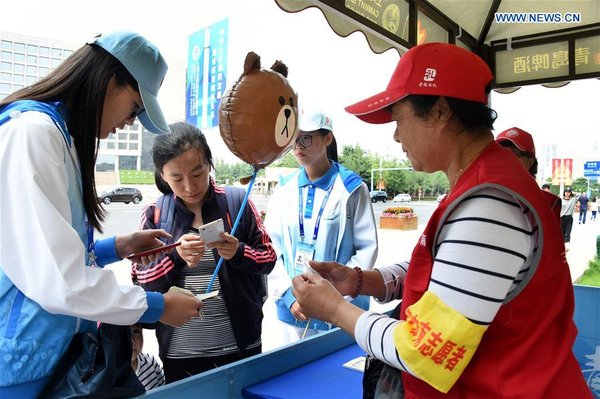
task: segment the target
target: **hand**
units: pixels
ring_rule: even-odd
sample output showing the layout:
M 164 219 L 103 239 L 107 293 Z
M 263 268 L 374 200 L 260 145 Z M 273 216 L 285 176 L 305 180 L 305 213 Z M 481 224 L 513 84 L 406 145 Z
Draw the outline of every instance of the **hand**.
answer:
M 216 248 L 220 256 L 221 256 L 226 260 L 230 260 L 236 253 L 239 245 L 239 241 L 236 237 L 232 236 L 228 233 L 220 233 L 221 241 L 212 243 L 207 245 L 208 248 Z
M 343 295 L 352 295 L 356 289 L 358 280 L 358 273 L 354 268 L 348 267 L 335 262 L 325 262 L 309 261 L 309 265 L 324 278 L 330 281 L 337 290 Z
M 194 296 L 178 292 L 168 292 L 163 294 L 165 308 L 159 320 L 163 323 L 175 327 L 179 327 L 185 324 L 193 317 L 198 317 L 203 306 L 203 302 L 198 299 Z
M 169 233 L 162 229 L 151 229 L 147 230 L 141 230 L 128 235 L 117 235 L 115 243 L 117 255 L 121 258 L 125 258 L 128 255 L 164 245 L 164 243 L 158 238 L 169 238 L 173 237 Z M 132 259 L 134 263 L 138 263 L 146 265 L 159 258 L 164 256 L 164 252 L 160 252 L 143 257 L 137 257 Z
M 185 234 L 180 238 L 181 244 L 177 249 L 179 255 L 186 263 L 189 268 L 197 267 L 204 254 L 205 250 L 205 244 L 203 240 L 199 235 L 193 234 Z
M 292 280 L 293 286 L 293 293 L 296 298 L 296 304 L 299 304 L 301 314 L 305 317 L 314 318 L 328 322 L 333 322 L 337 309 L 340 304 L 345 302 L 342 296 L 333 286 L 330 282 L 313 273 L 306 273 L 296 277 Z
M 293 303 L 290 309 L 290 311 L 295 318 L 300 321 L 305 321 L 309 319 L 300 311 L 300 306 L 297 301 Z

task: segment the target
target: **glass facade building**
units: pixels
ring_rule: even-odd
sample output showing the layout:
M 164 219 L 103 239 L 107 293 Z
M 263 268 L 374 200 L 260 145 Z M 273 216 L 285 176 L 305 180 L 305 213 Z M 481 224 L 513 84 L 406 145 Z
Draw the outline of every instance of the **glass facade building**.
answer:
M 0 31 L 0 100 L 6 98 L 9 94 L 37 81 L 53 70 L 77 49 L 81 44 L 67 42 Z M 101 141 L 96 166 L 97 172 L 108 171 L 117 171 L 121 169 L 134 170 L 139 170 L 141 166 L 142 146 L 142 136 L 145 130 L 140 123 L 136 120 L 134 124 L 118 130 L 106 140 Z

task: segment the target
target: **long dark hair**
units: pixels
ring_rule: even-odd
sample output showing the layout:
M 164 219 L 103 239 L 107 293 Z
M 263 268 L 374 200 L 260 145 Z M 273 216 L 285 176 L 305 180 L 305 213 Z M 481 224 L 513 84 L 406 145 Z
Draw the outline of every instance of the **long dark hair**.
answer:
M 330 144 L 327 146 L 326 150 L 327 158 L 335 162 L 339 162 L 338 156 L 337 143 L 336 139 L 334 134 L 328 130 L 324 129 L 320 129 L 321 133 L 321 134 L 326 135 L 327 133 L 331 133 L 332 140 Z
M 106 91 L 110 79 L 115 76 L 118 87 L 129 85 L 138 91 L 138 83 L 121 63 L 101 47 L 91 44 L 86 44 L 72 54 L 53 71 L 36 83 L 13 93 L 0 102 L 0 106 L 19 100 L 35 100 L 45 102 L 62 101 L 68 111 L 66 123 L 70 134 L 73 138 L 81 169 L 84 207 L 89 223 L 102 233 L 101 223 L 105 218 L 104 209 L 98 200 L 95 185 L 95 166 L 99 142 L 99 134 Z
M 172 194 L 173 191 L 166 181 L 162 178 L 161 174 L 166 163 L 191 149 L 198 150 L 205 162 L 210 165 L 211 169 L 214 169 L 212 154 L 205 137 L 201 130 L 194 126 L 183 122 L 179 122 L 169 125 L 171 133 L 163 134 L 156 137 L 152 149 L 153 162 L 155 167 L 155 182 L 158 189 L 164 194 Z

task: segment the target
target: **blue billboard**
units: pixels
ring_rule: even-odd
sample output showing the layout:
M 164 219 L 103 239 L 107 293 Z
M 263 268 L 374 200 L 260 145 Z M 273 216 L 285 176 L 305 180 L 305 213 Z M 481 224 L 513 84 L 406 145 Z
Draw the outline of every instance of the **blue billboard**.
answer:
M 584 177 L 600 177 L 600 161 L 589 161 L 591 162 L 586 162 L 584 165 Z
M 226 89 L 227 54 L 228 34 L 228 19 L 226 18 L 189 36 L 188 59 L 186 82 L 186 122 L 201 128 L 210 128 L 218 125 L 218 111 L 222 96 Z

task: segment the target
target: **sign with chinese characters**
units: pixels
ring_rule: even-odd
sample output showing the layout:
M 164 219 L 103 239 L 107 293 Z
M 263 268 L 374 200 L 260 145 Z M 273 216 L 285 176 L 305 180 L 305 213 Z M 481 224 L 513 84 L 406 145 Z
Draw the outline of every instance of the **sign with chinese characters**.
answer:
M 584 177 L 600 177 L 600 161 L 589 161 L 584 164 Z
M 569 46 L 567 40 L 548 44 L 505 50 L 496 52 L 495 71 L 496 82 L 500 85 L 506 85 L 512 82 L 520 82 L 538 79 L 568 77 L 569 73 Z M 573 51 L 573 56 L 576 74 L 600 72 L 600 38 L 595 36 L 590 38 L 576 39 Z
M 553 158 L 552 161 L 552 185 L 558 185 L 562 184 L 565 185 L 572 185 L 573 167 L 573 159 L 565 159 Z
M 188 59 L 186 82 L 186 122 L 201 128 L 209 128 L 218 126 L 218 114 L 221 98 L 226 88 L 227 55 L 228 39 L 228 19 L 224 19 L 189 36 Z

